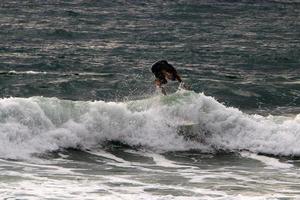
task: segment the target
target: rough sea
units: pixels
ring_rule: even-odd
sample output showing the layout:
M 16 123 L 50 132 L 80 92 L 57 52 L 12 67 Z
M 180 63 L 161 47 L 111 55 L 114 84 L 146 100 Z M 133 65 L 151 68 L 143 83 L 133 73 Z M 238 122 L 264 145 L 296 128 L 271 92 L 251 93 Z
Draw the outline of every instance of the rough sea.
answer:
M 176 0 L 172 1 L 158 0 L 151 1 L 133 0 L 0 0 L 0 199 L 37 200 L 77 199 L 82 200 L 279 200 L 300 199 L 300 2 L 296 0 Z M 151 65 L 162 58 L 175 67 L 190 90 L 179 89 L 177 82 L 169 82 L 166 87 L 167 96 L 163 96 L 155 88 Z

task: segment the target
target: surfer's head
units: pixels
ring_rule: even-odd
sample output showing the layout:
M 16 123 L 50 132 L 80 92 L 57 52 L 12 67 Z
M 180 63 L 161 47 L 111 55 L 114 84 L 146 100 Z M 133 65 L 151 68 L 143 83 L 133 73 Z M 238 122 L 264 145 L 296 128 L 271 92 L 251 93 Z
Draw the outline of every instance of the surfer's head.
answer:
M 160 81 L 160 84 L 165 84 L 167 83 L 167 79 L 172 81 L 176 80 L 178 76 L 177 73 L 176 69 L 170 64 L 165 60 L 160 60 L 153 64 L 151 69 L 154 74 L 156 78 L 156 82 Z

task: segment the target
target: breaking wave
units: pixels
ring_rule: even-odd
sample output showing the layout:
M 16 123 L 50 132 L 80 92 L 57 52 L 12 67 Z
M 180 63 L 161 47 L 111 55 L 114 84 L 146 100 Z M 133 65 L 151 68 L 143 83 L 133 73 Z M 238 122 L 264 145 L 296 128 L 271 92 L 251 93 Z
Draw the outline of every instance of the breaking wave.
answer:
M 76 101 L 62 100 L 55 98 L 34 97 L 28 98 L 6 98 L 0 100 L 0 157 L 14 159 L 26 159 L 35 154 L 41 154 L 67 148 L 76 148 L 83 149 L 98 148 L 105 141 L 118 141 L 133 146 L 138 146 L 155 151 L 178 151 L 194 149 L 205 151 L 223 150 L 228 151 L 247 150 L 253 152 L 287 156 L 300 155 L 300 114 L 293 117 L 277 116 L 264 117 L 259 115 L 248 115 L 235 108 L 225 106 L 211 97 L 206 96 L 202 93 L 198 94 L 194 92 L 182 90 L 168 96 L 157 96 L 147 99 L 125 102 L 83 101 Z M 178 131 L 180 128 L 183 132 Z

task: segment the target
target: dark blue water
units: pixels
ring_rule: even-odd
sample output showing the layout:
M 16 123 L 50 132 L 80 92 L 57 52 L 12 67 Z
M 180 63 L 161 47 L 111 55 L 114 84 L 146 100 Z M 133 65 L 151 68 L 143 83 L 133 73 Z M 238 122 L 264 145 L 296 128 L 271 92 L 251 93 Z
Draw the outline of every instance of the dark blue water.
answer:
M 162 1 L 45 1 L 2 1 L 0 8 L 0 71 L 0 92 L 2 97 L 19 97 L 42 96 L 76 100 L 112 100 L 135 99 L 151 95 L 153 91 L 153 76 L 150 71 L 151 64 L 160 59 L 166 59 L 176 67 L 185 81 L 197 92 L 204 92 L 231 106 L 247 109 L 266 109 L 273 110 L 279 107 L 285 107 L 284 112 L 288 109 L 299 106 L 300 42 L 300 4 L 296 2 L 274 1 L 174 1 L 170 2 Z M 27 73 L 27 71 L 46 72 L 37 74 Z M 12 71 L 25 73 L 8 73 Z

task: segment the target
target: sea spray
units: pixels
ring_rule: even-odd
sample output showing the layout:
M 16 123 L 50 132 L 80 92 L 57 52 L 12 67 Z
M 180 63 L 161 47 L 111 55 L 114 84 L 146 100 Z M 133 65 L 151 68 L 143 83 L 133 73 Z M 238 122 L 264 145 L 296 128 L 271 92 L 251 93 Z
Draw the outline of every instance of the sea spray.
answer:
M 158 96 L 141 100 L 125 102 L 83 101 L 76 101 L 62 100 L 55 98 L 34 97 L 28 98 L 6 98 L 0 100 L 0 158 L 25 159 L 35 154 L 41 154 L 67 148 L 77 148 L 82 149 L 99 148 L 104 141 L 118 141 L 133 146 L 138 146 L 155 151 L 178 151 L 194 149 L 201 151 L 219 150 L 232 151 L 241 150 L 278 155 L 300 155 L 300 149 L 297 144 L 300 140 L 300 127 L 299 116 L 287 118 L 277 120 L 276 116 L 270 117 L 265 117 L 258 115 L 248 115 L 235 108 L 225 106 L 217 101 L 212 97 L 207 96 L 202 93 L 198 94 L 190 91 L 180 91 L 168 96 Z M 192 129 L 192 134 L 205 136 L 204 142 L 187 138 L 177 132 L 179 126 L 183 126 L 190 121 L 200 129 Z

